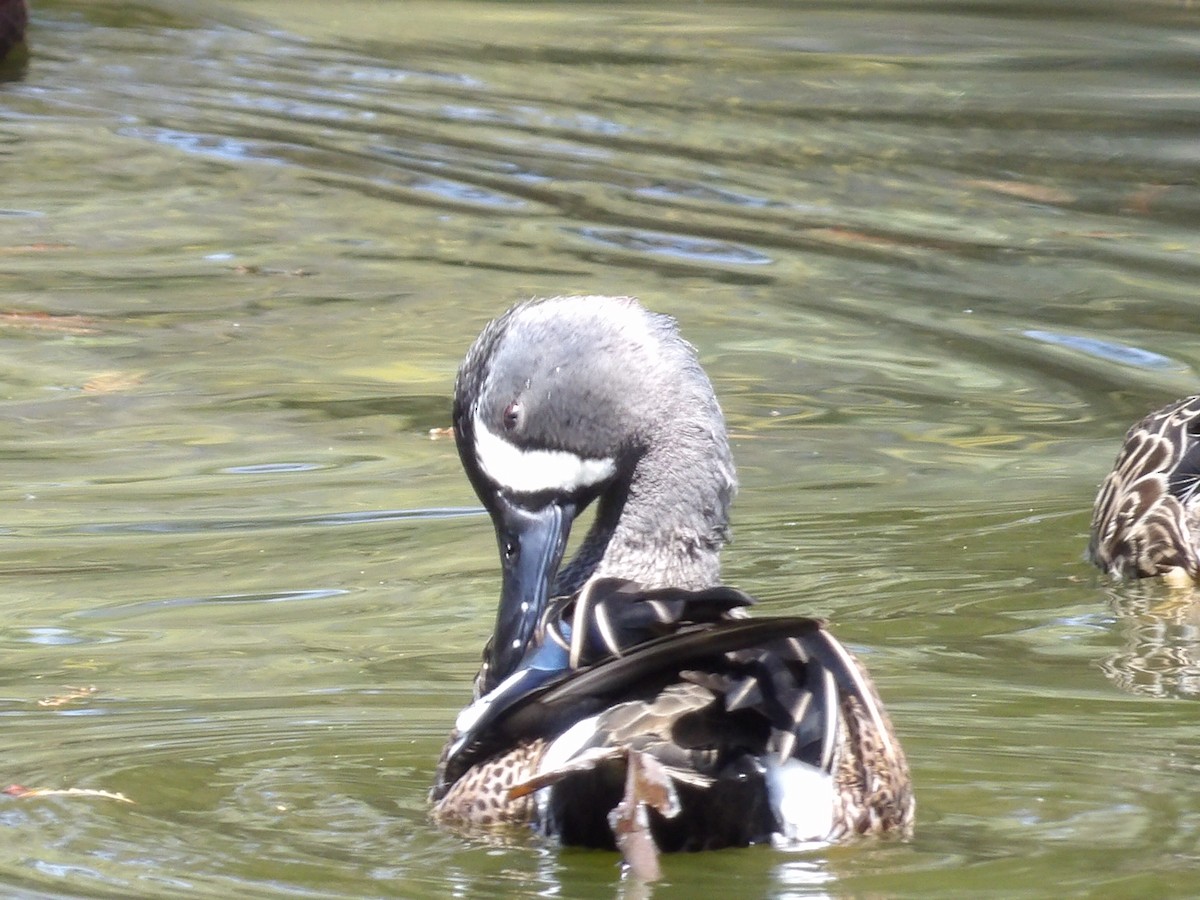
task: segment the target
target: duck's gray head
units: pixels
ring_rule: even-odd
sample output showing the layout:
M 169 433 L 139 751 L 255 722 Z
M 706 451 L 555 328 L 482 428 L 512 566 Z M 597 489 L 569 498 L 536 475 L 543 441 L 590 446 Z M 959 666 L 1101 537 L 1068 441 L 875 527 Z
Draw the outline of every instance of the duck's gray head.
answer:
M 670 317 L 649 313 L 632 298 L 590 297 L 555 298 L 520 304 L 489 324 L 471 347 L 457 375 L 453 415 L 456 443 L 468 477 L 495 524 L 503 565 L 503 583 L 497 622 L 486 661 L 485 690 L 499 682 L 521 662 L 552 589 L 573 590 L 594 573 L 624 577 L 654 586 L 702 587 L 717 580 L 717 555 L 727 536 L 728 507 L 736 486 L 722 416 L 709 381 Z M 596 522 L 570 568 L 558 572 L 573 519 L 595 499 L 600 499 Z

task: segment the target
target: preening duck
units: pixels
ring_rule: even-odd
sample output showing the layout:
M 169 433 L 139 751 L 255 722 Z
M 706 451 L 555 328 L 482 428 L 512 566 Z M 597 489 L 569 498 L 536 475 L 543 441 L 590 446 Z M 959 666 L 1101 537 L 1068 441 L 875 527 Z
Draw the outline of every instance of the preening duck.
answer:
M 1101 486 L 1093 508 L 1088 558 L 1106 573 L 1121 578 L 1163 575 L 1174 584 L 1191 585 L 1200 579 L 1200 395 L 1177 401 L 1149 414 L 1130 428 L 1112 469 Z
M 656 850 L 694 850 L 772 841 L 785 846 L 912 829 L 914 801 L 907 762 L 872 682 L 858 661 L 817 620 L 801 617 L 751 618 L 744 613 L 752 598 L 719 582 L 719 554 L 726 540 L 736 477 L 720 406 L 691 346 L 679 336 L 672 318 L 648 312 L 632 298 L 562 297 L 519 304 L 486 326 L 467 354 L 457 376 L 453 409 L 455 441 L 468 478 L 494 522 L 502 564 L 500 607 L 475 685 L 475 700 L 460 713 L 440 759 L 432 798 L 437 822 L 471 830 L 525 822 L 567 844 L 620 848 L 642 877 L 653 877 Z M 561 564 L 572 522 L 594 502 L 595 520 L 568 565 Z

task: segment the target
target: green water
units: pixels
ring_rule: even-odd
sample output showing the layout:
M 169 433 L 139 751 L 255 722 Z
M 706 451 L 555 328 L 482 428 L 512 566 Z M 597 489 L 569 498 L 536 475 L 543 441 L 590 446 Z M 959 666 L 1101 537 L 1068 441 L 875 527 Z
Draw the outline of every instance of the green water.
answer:
M 518 298 L 575 292 L 632 294 L 677 318 L 711 374 L 730 422 L 742 481 L 725 575 L 773 612 L 824 615 L 874 672 L 914 768 L 919 804 L 916 838 L 789 855 L 765 848 L 669 858 L 654 897 L 1021 897 L 1190 895 L 1200 860 L 1200 758 L 1192 703 L 1200 692 L 1200 616 L 1155 586 L 1105 587 L 1081 560 L 1092 495 L 1133 418 L 1196 387 L 1200 196 L 1200 12 L 1181 3 L 585 4 L 581 3 L 35 2 L 28 65 L 0 73 L 0 785 L 119 792 L 134 803 L 98 796 L 0 797 L 0 892 L 14 896 L 611 897 L 622 893 L 614 855 L 472 843 L 429 826 L 425 796 L 444 734 L 466 697 L 498 593 L 494 541 L 448 442 L 428 435 L 447 424 L 457 361 L 484 322 Z

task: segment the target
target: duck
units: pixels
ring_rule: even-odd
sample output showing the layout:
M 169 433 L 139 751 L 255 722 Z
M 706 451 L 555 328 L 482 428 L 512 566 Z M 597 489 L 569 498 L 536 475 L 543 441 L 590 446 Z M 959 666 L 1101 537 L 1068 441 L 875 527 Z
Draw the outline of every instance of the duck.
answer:
M 878 692 L 861 662 L 817 619 L 801 616 L 750 617 L 751 596 L 720 582 L 720 553 L 730 536 L 730 509 L 738 484 L 724 419 L 713 386 L 672 318 L 648 310 L 632 297 L 570 296 L 521 302 L 488 324 L 467 352 L 456 377 L 452 414 L 456 445 L 466 476 L 494 524 L 501 566 L 500 604 L 469 704 L 459 713 L 439 759 L 430 801 L 437 824 L 475 834 L 527 826 L 563 845 L 618 849 L 637 878 L 658 877 L 658 854 L 767 843 L 787 847 L 827 844 L 868 835 L 911 835 L 916 807 L 908 763 Z M 570 560 L 563 561 L 572 525 L 591 506 L 595 515 Z
M 1200 581 L 1200 396 L 1185 397 L 1150 413 L 1129 428 L 1113 467 L 1100 486 L 1093 508 L 1087 557 L 1105 574 L 1121 580 L 1161 576 L 1170 586 L 1189 587 Z

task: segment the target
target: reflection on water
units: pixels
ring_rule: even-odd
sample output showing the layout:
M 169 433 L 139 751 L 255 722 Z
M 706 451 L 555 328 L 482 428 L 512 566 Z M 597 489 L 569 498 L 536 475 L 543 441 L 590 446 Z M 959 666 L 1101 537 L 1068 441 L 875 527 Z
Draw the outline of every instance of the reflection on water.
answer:
M 775 876 L 779 885 L 779 897 L 799 896 L 811 898 L 826 898 L 834 896 L 820 889 L 824 886 L 831 885 L 837 879 L 829 869 L 827 863 L 819 859 L 797 859 L 783 862 L 775 867 Z
M 1200 605 L 1191 590 L 1164 590 L 1161 584 L 1123 586 L 1109 590 L 1109 602 L 1116 615 L 1122 639 L 1122 649 L 1102 662 L 1103 671 L 1121 690 L 1156 697 L 1200 698 Z
M 0 784 L 114 791 L 135 800 L 129 807 L 86 796 L 0 797 L 0 882 L 13 894 L 248 896 L 612 896 L 623 891 L 614 855 L 555 850 L 530 837 L 488 847 L 431 829 L 425 799 L 444 733 L 466 697 L 496 602 L 494 538 L 445 439 L 452 381 L 460 356 L 483 323 L 520 297 L 569 293 L 629 293 L 678 318 L 712 377 L 731 425 L 742 484 L 726 575 L 770 612 L 824 615 L 874 672 L 913 763 L 920 811 L 916 838 L 784 857 L 767 847 L 667 860 L 662 896 L 1163 895 L 1199 862 L 1194 711 L 1195 682 L 1195 614 L 1159 584 L 1101 588 L 1080 559 L 1093 495 L 1129 422 L 1196 387 L 1196 366 L 1198 20 L 1187 4 L 588 4 L 233 0 L 112 2 L 36 2 L 29 62 L 0 72 L 0 287 L 1 622 Z

